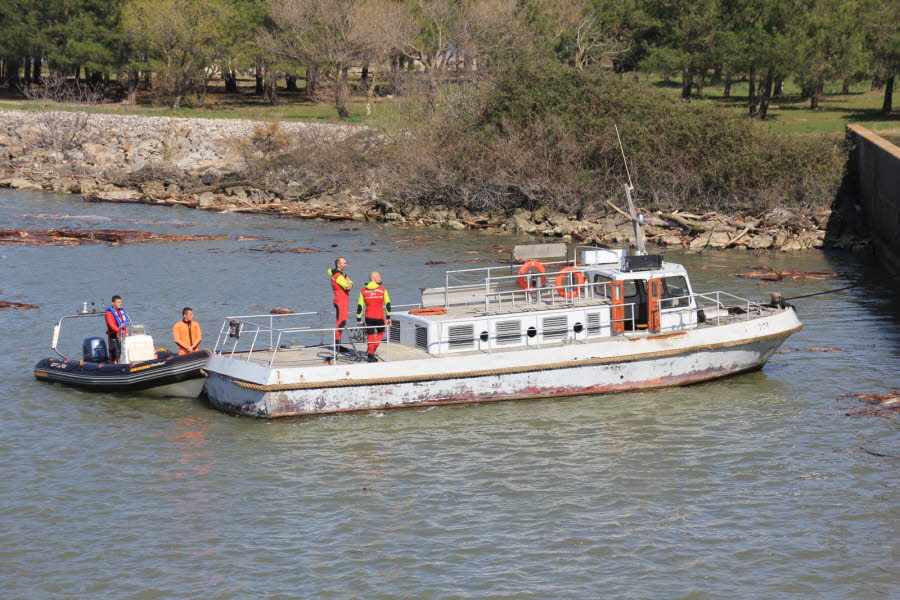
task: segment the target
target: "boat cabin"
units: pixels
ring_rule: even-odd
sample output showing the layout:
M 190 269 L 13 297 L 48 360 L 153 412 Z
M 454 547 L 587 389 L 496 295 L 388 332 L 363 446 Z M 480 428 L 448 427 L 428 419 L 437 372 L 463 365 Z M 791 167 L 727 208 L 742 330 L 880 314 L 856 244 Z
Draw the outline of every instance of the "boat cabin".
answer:
M 585 246 L 575 247 L 571 257 L 543 262 L 538 259 L 569 254 L 564 243 L 516 247 L 514 257 L 522 263 L 509 266 L 447 271 L 444 286 L 422 290 L 421 305 L 428 308 L 394 313 L 389 335 L 392 342 L 420 349 L 434 356 L 471 351 L 489 351 L 578 342 L 620 334 L 679 330 L 695 327 L 698 322 L 698 312 L 687 272 L 682 265 L 664 262 L 660 255 L 627 255 L 624 251 Z

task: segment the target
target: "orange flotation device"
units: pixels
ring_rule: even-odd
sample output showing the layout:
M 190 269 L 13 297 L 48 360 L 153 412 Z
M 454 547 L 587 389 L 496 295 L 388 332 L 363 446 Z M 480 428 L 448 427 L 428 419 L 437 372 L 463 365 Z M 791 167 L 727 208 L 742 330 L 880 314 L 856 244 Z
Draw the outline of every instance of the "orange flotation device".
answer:
M 430 307 L 426 307 L 409 310 L 409 314 L 424 316 L 435 315 L 442 315 L 447 313 L 447 309 L 442 307 L 434 306 Z
M 580 293 L 580 288 L 585 282 L 585 278 L 581 271 L 575 267 L 568 266 L 560 270 L 555 282 L 556 289 L 559 295 L 565 298 L 572 298 L 577 297 Z M 577 287 L 566 288 L 565 284 L 566 278 L 571 275 L 575 278 Z
M 520 268 L 518 272 L 520 276 L 518 279 L 518 283 L 521 289 L 535 289 L 535 286 L 530 285 L 527 274 L 533 270 L 541 274 L 545 273 L 546 270 L 543 264 L 537 260 L 531 259 L 524 263 Z M 541 276 L 539 288 L 546 285 L 546 276 Z

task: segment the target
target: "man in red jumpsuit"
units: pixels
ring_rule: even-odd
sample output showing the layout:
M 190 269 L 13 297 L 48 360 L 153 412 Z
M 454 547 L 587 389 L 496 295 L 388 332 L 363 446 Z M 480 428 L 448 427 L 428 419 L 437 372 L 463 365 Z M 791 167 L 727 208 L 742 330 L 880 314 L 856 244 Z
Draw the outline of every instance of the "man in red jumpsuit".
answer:
M 105 318 L 107 329 L 109 358 L 112 363 L 117 362 L 120 354 L 120 339 L 125 337 L 128 333 L 130 321 L 123 307 L 123 302 L 120 296 L 114 295 L 111 300 L 111 305 L 106 310 Z
M 390 298 L 387 290 L 381 285 L 382 281 L 379 272 L 371 272 L 370 280 L 361 291 L 357 307 L 357 323 L 361 320 L 364 314 L 368 335 L 367 362 L 379 362 L 375 353 L 385 334 L 385 325 L 391 326 L 390 314 L 391 308 Z
M 328 270 L 334 295 L 333 303 L 336 313 L 336 327 L 334 337 L 335 343 L 339 345 L 338 350 L 345 353 L 348 349 L 341 345 L 343 329 L 347 323 L 349 307 L 349 293 L 353 286 L 353 283 L 346 274 L 347 262 L 344 257 L 340 257 L 335 260 L 335 268 Z

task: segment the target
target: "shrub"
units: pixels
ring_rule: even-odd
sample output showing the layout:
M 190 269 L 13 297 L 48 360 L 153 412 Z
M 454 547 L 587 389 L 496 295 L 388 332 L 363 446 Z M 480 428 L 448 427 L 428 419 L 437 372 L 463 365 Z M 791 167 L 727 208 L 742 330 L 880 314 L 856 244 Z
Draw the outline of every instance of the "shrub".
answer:
M 766 127 L 720 107 L 685 104 L 630 78 L 601 70 L 579 70 L 554 63 L 521 63 L 501 73 L 489 89 L 458 96 L 390 140 L 383 152 L 380 173 L 388 197 L 401 203 L 461 205 L 474 210 L 500 211 L 545 206 L 567 212 L 585 212 L 604 204 L 605 199 L 622 199 L 622 184 L 628 181 L 613 125 L 619 127 L 640 205 L 644 208 L 706 210 L 754 213 L 779 205 L 800 209 L 830 205 L 840 181 L 847 151 L 834 141 L 770 133 Z

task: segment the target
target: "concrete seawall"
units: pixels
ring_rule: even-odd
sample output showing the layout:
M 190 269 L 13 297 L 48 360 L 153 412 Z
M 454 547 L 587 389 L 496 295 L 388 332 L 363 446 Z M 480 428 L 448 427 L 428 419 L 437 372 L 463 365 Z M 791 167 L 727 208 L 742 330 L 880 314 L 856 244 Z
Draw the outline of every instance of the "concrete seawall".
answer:
M 860 201 L 875 251 L 880 261 L 893 273 L 900 273 L 900 148 L 859 125 L 849 125 L 848 134 L 853 145 L 850 161 L 850 165 L 856 175 Z

